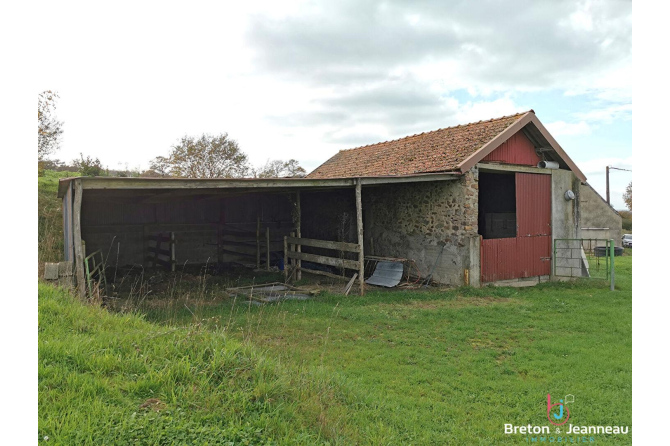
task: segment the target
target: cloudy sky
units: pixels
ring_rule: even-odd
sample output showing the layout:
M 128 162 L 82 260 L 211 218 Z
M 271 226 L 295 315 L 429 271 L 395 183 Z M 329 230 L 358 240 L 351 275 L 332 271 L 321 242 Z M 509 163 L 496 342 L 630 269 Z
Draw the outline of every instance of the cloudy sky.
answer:
M 98 158 L 110 168 L 147 168 L 151 158 L 165 154 L 181 136 L 228 132 L 258 166 L 269 159 L 297 158 L 309 172 L 339 150 L 422 132 L 532 109 L 603 196 L 605 165 L 632 169 L 632 14 L 630 1 L 378 1 L 330 1 L 252 2 L 229 7 L 217 2 L 89 2 L 77 4 L 45 3 L 35 17 L 45 48 L 40 88 L 59 91 L 58 118 L 65 122 L 62 149 L 54 156 L 69 162 L 81 152 Z M 616 171 L 611 175 L 613 206 L 624 208 L 621 195 L 632 174 Z

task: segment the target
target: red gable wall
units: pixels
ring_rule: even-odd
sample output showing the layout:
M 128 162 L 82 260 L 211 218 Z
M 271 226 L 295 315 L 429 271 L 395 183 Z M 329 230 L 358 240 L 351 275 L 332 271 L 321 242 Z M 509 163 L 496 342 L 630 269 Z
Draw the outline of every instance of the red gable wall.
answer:
M 535 151 L 534 145 L 530 141 L 520 130 L 483 159 L 482 161 L 492 161 L 510 164 L 537 166 L 538 162 L 541 161 Z

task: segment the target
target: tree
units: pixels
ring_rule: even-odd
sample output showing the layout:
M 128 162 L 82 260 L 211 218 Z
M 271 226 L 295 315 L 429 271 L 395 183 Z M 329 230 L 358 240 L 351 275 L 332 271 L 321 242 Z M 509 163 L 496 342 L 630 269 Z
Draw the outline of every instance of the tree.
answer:
M 247 156 L 239 147 L 236 141 L 228 138 L 228 133 L 215 136 L 204 134 L 198 139 L 188 136 L 182 137 L 179 143 L 173 146 L 168 157 L 157 156 L 151 163 L 151 169 L 160 175 L 166 175 L 178 177 L 197 178 L 237 178 L 246 176 L 250 170 Z
M 102 165 L 98 158 L 94 159 L 89 156 L 88 155 L 85 159 L 82 153 L 80 153 L 80 160 L 73 160 L 72 164 L 82 176 L 104 176 L 105 170 Z
M 62 123 L 55 118 L 54 113 L 56 106 L 57 93 L 48 90 L 43 92 L 38 95 L 38 160 L 41 161 L 47 156 L 54 152 L 59 148 L 60 142 L 60 138 L 63 132 Z
M 291 159 L 287 161 L 277 160 L 270 161 L 268 160 L 264 166 L 254 170 L 254 176 L 258 178 L 270 178 L 293 177 L 303 177 L 306 173 L 305 169 L 300 166 L 297 160 Z
M 630 182 L 628 186 L 627 186 L 624 194 L 623 195 L 623 199 L 628 209 L 632 212 L 632 182 Z
M 632 212 L 630 211 L 625 210 L 621 210 L 619 211 L 618 211 L 622 219 L 622 229 L 629 231 L 632 231 Z

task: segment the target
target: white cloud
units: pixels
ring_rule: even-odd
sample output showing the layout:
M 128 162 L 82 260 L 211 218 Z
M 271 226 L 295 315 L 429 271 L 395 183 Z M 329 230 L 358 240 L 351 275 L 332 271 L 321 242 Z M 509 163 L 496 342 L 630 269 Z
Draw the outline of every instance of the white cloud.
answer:
M 49 34 L 37 37 L 58 51 L 44 51 L 41 84 L 62 93 L 58 117 L 66 123 L 62 150 L 55 156 L 67 161 L 84 152 L 111 166 L 123 164 L 147 166 L 149 159 L 166 153 L 172 143 L 185 134 L 229 132 L 257 164 L 273 158 L 297 158 L 309 169 L 339 150 L 375 138 L 386 139 L 447 126 L 507 115 L 532 108 L 533 104 L 518 103 L 517 92 L 550 92 L 586 95 L 593 110 L 561 111 L 550 126 L 551 133 L 586 136 L 601 123 L 630 117 L 632 63 L 630 5 L 622 2 L 494 2 L 487 8 L 471 8 L 468 2 L 429 1 L 413 3 L 390 0 L 380 4 L 354 1 L 325 2 L 300 0 L 291 2 L 239 3 L 234 5 L 193 3 L 186 6 L 124 3 L 112 9 L 95 4 L 87 8 L 47 4 L 36 13 L 34 27 Z M 567 33 L 559 22 L 580 30 Z M 524 12 L 509 16 L 510 9 Z
M 529 110 L 530 107 L 523 108 L 515 103 L 510 97 L 504 97 L 491 101 L 485 101 L 469 102 L 460 105 L 456 116 L 458 123 L 467 123 L 499 117 L 505 116 Z
M 561 24 L 569 27 L 576 31 L 593 31 L 593 21 L 591 11 L 591 2 L 586 1 L 578 5 L 578 9 L 569 16 L 568 20 L 564 20 Z
M 616 120 L 630 120 L 632 117 L 632 104 L 613 104 L 615 105 L 610 105 L 603 108 L 594 109 L 586 112 L 578 112 L 574 115 L 585 121 L 603 123 L 609 124 Z

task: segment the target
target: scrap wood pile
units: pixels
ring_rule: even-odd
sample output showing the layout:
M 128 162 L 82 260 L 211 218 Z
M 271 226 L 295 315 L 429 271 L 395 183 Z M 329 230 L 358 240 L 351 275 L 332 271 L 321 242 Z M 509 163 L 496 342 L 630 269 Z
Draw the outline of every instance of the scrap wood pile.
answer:
M 320 289 L 307 289 L 299 288 L 279 282 L 268 283 L 241 287 L 226 288 L 226 291 L 232 295 L 244 297 L 256 302 L 269 303 L 285 300 L 306 300 L 312 298 L 320 293 Z

